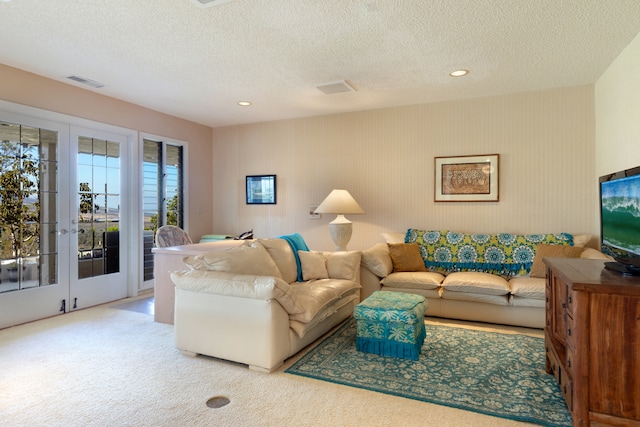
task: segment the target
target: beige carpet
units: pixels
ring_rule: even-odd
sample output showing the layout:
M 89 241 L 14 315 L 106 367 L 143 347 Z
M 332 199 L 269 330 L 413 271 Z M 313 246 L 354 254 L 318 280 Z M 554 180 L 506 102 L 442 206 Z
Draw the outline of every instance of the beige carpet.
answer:
M 282 371 L 294 361 L 289 359 L 283 368 L 271 374 L 254 373 L 245 366 L 206 357 L 189 358 L 173 348 L 173 326 L 153 322 L 152 315 L 116 308 L 122 301 L 11 328 L 0 331 L 0 425 L 5 426 L 456 426 L 493 427 L 530 425 L 517 422 L 287 374 Z M 215 396 L 227 397 L 231 403 L 219 408 L 209 408 L 206 401 Z

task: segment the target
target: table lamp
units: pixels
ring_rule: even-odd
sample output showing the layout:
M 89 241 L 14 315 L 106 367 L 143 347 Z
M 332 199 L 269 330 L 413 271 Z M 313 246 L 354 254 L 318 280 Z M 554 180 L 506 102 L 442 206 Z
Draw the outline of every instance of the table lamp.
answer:
M 314 211 L 316 213 L 337 214 L 336 218 L 329 224 L 331 238 L 336 245 L 336 251 L 345 251 L 352 234 L 352 222 L 345 217 L 344 214 L 363 214 L 364 210 L 360 206 L 347 190 L 339 189 L 334 189 L 331 192 Z

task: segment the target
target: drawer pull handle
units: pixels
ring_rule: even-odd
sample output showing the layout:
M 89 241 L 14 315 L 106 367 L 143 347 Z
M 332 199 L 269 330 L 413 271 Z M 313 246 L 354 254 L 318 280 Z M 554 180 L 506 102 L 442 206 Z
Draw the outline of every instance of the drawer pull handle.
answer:
M 570 327 L 567 331 L 567 335 L 570 336 L 572 335 L 572 331 Z

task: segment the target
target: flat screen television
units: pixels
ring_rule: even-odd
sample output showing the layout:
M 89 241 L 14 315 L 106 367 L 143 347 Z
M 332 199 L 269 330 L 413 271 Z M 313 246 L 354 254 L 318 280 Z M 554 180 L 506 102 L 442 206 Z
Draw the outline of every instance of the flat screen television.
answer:
M 600 202 L 601 248 L 602 252 L 613 257 L 617 261 L 605 263 L 606 268 L 628 275 L 632 274 L 636 275 L 640 274 L 640 166 L 604 176 L 599 178 L 600 190 Z

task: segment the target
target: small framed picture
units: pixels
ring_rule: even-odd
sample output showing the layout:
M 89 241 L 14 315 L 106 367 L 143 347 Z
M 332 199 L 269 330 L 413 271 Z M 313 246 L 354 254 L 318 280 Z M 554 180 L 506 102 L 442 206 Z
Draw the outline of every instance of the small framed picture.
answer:
M 246 204 L 276 204 L 277 196 L 276 175 L 253 175 L 249 176 L 246 176 Z
M 499 201 L 499 155 L 495 154 L 485 155 L 464 156 L 456 157 L 435 157 L 435 202 L 464 201 Z

